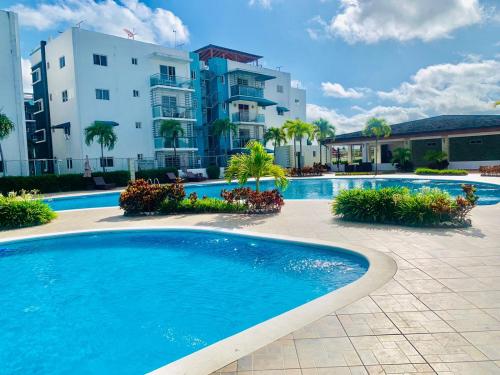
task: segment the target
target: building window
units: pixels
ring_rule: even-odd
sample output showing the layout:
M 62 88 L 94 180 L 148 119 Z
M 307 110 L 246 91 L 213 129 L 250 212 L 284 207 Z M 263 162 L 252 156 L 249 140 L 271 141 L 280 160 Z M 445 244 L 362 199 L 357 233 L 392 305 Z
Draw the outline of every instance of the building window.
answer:
M 430 142 L 426 143 L 426 146 L 429 147 L 433 147 L 437 145 L 437 143 L 435 142 Z
M 62 93 L 62 102 L 67 102 L 68 100 L 68 94 L 67 90 L 64 90 Z
M 44 110 L 43 105 L 43 99 L 40 99 L 34 102 L 34 110 L 33 114 L 36 114 L 42 112 Z
M 133 57 L 132 59 L 131 57 L 131 61 L 133 65 L 138 65 L 138 59 Z
M 40 69 L 38 68 L 31 73 L 32 77 L 32 84 L 34 84 L 40 81 L 41 79 Z
M 49 96 L 49 100 L 52 101 L 52 93 L 50 93 Z
M 93 54 L 93 60 L 95 65 L 105 66 L 109 65 L 107 63 L 107 56 L 103 55 Z
M 295 103 L 299 103 L 301 101 L 299 99 L 295 99 Z
M 225 78 L 223 75 L 219 77 L 220 83 L 223 84 L 225 83 Z
M 139 97 L 139 91 L 137 90 L 133 90 L 133 97 Z
M 110 100 L 110 97 L 109 90 L 103 89 L 97 89 L 95 90 L 96 94 L 96 99 L 101 100 Z
M 196 80 L 196 71 L 192 70 L 191 71 L 191 78 L 192 80 Z
M 71 133 L 71 130 L 69 126 L 65 127 L 64 128 L 64 134 L 66 137 L 66 139 L 68 139 Z
M 279 93 L 283 93 L 284 91 L 284 89 L 283 85 L 277 85 L 277 92 Z
M 59 64 L 60 68 L 66 67 L 65 66 L 65 56 L 63 56 L 59 58 Z
M 141 129 L 142 127 L 142 123 L 140 122 L 135 122 L 135 128 L 137 129 Z
M 113 157 L 101 157 L 100 160 L 100 166 L 103 167 L 113 167 L 114 165 L 114 161 Z
M 47 61 L 46 66 L 47 70 L 50 69 L 50 63 L 48 62 Z
M 313 156 L 315 159 L 316 155 L 316 151 L 311 152 L 313 153 Z
M 284 110 L 281 108 L 277 108 L 277 114 L 280 116 L 284 116 Z
M 474 140 L 470 140 L 469 143 L 469 144 L 474 145 L 479 145 L 483 143 L 482 140 L 478 139 Z
M 68 158 L 66 159 L 67 169 L 73 169 L 73 162 L 72 158 Z
M 138 154 L 137 155 L 137 159 L 139 160 L 143 160 L 143 155 L 144 154 L 140 153 Z
M 242 78 L 237 78 L 237 84 L 239 85 L 248 86 L 248 79 Z

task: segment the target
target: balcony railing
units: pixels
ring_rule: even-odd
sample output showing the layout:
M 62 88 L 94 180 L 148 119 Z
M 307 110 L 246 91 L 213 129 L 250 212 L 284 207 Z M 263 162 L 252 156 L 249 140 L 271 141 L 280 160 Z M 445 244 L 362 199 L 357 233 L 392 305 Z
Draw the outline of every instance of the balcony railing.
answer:
M 233 138 L 232 141 L 232 148 L 243 148 L 247 145 L 249 141 L 254 140 L 258 141 L 262 143 L 264 142 L 262 138 Z
M 188 89 L 193 89 L 193 81 L 190 79 L 185 77 L 173 76 L 166 74 L 162 74 L 158 73 L 150 76 L 150 83 L 151 87 L 156 86 L 163 86 Z
M 180 149 L 185 148 L 196 148 L 196 138 L 192 137 L 179 137 L 181 138 L 177 138 L 175 143 L 175 147 Z M 154 137 L 154 142 L 156 150 L 157 149 L 170 148 L 174 148 L 174 141 L 171 139 L 164 140 L 166 139 L 159 137 L 155 138 Z
M 231 87 L 231 96 L 239 96 L 239 95 L 259 98 L 263 98 L 264 96 L 264 92 L 263 88 L 259 88 L 255 87 L 240 85 L 234 85 L 232 86 Z
M 165 107 L 160 105 L 156 105 L 152 107 L 153 109 L 153 117 L 156 118 L 163 117 L 167 118 L 184 119 L 195 119 L 195 110 L 191 107 L 176 106 L 174 107 Z
M 264 114 L 260 114 L 252 115 L 251 117 L 250 113 L 246 112 L 238 112 L 232 114 L 232 122 L 247 122 L 263 124 L 265 123 L 265 118 Z

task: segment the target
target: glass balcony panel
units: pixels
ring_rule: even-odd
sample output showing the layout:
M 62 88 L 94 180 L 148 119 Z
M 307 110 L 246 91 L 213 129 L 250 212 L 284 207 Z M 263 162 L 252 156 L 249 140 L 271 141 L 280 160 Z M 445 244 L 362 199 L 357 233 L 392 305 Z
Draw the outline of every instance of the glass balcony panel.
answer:
M 239 96 L 237 95 L 253 97 L 262 98 L 264 97 L 264 90 L 261 88 L 254 87 L 242 85 L 235 85 L 231 86 L 231 96 Z
M 259 114 L 253 115 L 251 116 L 249 112 L 238 112 L 232 114 L 232 122 L 246 122 L 261 123 L 265 123 L 265 115 L 263 114 Z
M 174 118 L 185 119 L 195 119 L 194 109 L 190 107 L 174 106 L 176 107 L 166 107 L 159 105 L 155 105 L 157 106 L 153 106 L 153 117 L 157 118 L 158 117 Z
M 233 138 L 232 141 L 232 148 L 243 148 L 247 145 L 249 141 L 254 140 L 256 140 L 262 143 L 263 143 L 263 139 L 261 138 Z
M 180 149 L 183 148 L 196 148 L 196 138 L 192 137 L 180 137 L 178 138 L 177 138 L 175 143 L 175 147 Z M 174 148 L 174 141 L 171 139 L 164 140 L 166 139 L 160 137 L 156 137 L 154 140 L 155 147 L 156 149 L 169 148 Z
M 150 85 L 151 87 L 160 85 L 164 86 L 189 89 L 193 89 L 193 81 L 189 78 L 176 76 L 172 76 L 167 74 L 162 74 L 158 73 L 150 76 Z

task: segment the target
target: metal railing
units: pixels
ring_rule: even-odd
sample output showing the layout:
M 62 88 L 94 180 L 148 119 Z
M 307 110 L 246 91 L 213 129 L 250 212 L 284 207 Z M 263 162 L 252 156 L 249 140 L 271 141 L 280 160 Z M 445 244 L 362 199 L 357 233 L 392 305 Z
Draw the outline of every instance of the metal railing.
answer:
M 186 148 L 196 148 L 197 146 L 196 138 L 194 137 L 181 137 L 177 138 L 175 143 L 175 147 L 179 149 Z M 172 148 L 174 147 L 174 140 L 170 139 L 165 140 L 164 138 L 158 137 L 154 139 L 154 141 L 155 149 Z
M 193 89 L 193 83 L 192 79 L 184 77 L 174 76 L 158 73 L 150 76 L 150 87 L 159 86 L 173 87 L 178 88 Z
M 174 107 L 167 107 L 160 105 L 155 105 L 152 107 L 153 117 L 155 118 L 164 117 L 164 118 L 187 119 L 195 119 L 195 110 L 191 107 L 176 106 Z
M 238 85 L 235 85 L 231 86 L 231 96 L 236 96 L 238 95 L 262 98 L 264 97 L 264 91 L 262 88 L 240 85 L 236 84 Z
M 247 145 L 249 141 L 254 140 L 258 141 L 262 143 L 263 143 L 263 139 L 261 138 L 233 138 L 232 141 L 232 148 L 243 148 Z
M 250 113 L 246 112 L 238 112 L 232 114 L 232 122 L 245 122 L 260 123 L 264 124 L 265 122 L 265 115 L 263 114 L 257 114 L 253 116 L 250 116 Z

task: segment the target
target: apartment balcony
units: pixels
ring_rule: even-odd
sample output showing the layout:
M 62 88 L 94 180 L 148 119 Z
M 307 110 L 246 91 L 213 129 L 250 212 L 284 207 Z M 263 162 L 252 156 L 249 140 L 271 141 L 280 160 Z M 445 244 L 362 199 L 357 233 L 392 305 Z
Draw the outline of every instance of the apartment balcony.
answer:
M 174 106 L 176 107 L 167 107 L 160 105 L 153 105 L 152 110 L 153 118 L 181 119 L 192 121 L 196 121 L 195 112 L 192 107 Z
M 277 104 L 277 103 L 265 98 L 264 97 L 264 89 L 262 88 L 242 85 L 237 84 L 230 87 L 230 97 L 228 102 L 238 101 L 238 100 L 255 102 L 258 105 L 264 107 L 273 105 Z
M 261 142 L 259 143 L 264 143 L 264 140 L 261 138 L 233 138 L 232 141 L 232 149 L 243 148 L 247 145 L 249 141 L 254 140 Z
M 175 146 L 176 149 L 197 149 L 196 137 L 180 137 L 176 139 Z M 170 139 L 165 140 L 164 138 L 160 137 L 155 137 L 154 140 L 155 149 L 174 149 L 174 141 Z
M 150 77 L 150 86 L 153 87 L 160 86 L 177 89 L 193 90 L 193 81 L 189 78 L 157 73 L 151 76 Z
M 264 114 L 249 115 L 251 114 L 247 112 L 238 112 L 232 114 L 232 122 L 235 123 L 243 122 L 247 123 L 251 123 L 264 124 L 265 122 L 265 118 Z

